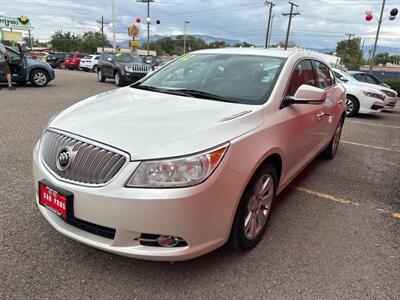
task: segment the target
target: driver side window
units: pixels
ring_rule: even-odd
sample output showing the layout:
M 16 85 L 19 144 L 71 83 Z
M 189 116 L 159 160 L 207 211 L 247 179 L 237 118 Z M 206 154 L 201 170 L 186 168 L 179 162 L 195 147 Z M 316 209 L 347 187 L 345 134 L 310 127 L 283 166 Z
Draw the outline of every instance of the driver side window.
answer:
M 298 89 L 301 85 L 306 84 L 304 85 L 316 86 L 314 70 L 312 65 L 311 60 L 304 60 L 299 63 L 298 63 L 293 72 L 289 82 L 289 86 L 287 92 L 286 91 L 286 96 L 294 96 Z

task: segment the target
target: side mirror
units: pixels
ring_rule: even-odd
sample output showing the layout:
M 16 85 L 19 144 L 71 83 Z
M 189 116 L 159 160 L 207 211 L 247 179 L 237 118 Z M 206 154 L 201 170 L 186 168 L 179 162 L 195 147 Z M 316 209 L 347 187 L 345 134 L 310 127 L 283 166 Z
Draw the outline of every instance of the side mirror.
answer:
M 289 106 L 293 104 L 319 104 L 323 103 L 326 99 L 328 93 L 324 90 L 313 86 L 303 84 L 299 87 L 297 91 L 293 97 L 289 96 L 286 96 L 283 101 L 281 105 L 281 108 Z
M 339 80 L 345 83 L 349 81 L 346 77 L 343 77 L 339 78 Z

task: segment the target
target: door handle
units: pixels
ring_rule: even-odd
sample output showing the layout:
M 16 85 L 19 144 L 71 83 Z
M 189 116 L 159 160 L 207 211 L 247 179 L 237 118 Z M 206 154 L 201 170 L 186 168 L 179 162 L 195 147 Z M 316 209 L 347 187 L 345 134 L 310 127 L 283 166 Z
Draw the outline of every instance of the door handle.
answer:
M 322 117 L 327 116 L 331 116 L 331 114 L 323 112 L 319 112 L 314 115 L 316 116 L 318 120 L 322 119 Z

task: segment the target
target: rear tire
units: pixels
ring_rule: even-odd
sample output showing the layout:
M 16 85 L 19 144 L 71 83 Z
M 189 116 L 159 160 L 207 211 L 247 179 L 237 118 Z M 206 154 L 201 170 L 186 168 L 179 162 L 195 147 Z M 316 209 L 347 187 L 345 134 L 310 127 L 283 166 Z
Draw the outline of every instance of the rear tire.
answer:
M 328 145 L 327 147 L 321 154 L 322 157 L 329 160 L 333 159 L 336 155 L 340 140 L 341 136 L 341 134 L 344 122 L 344 118 L 342 118 L 339 123 L 335 130 L 334 136 L 332 137 L 331 141 Z
M 275 202 L 277 183 L 278 185 L 278 177 L 277 172 L 272 163 L 267 162 L 258 169 L 248 184 L 240 201 L 236 212 L 230 235 L 229 241 L 233 248 L 237 250 L 244 251 L 250 250 L 258 244 L 262 237 L 268 224 Z
M 348 117 L 352 117 L 358 114 L 360 105 L 358 99 L 353 96 L 350 95 L 346 95 L 346 116 Z
M 65 62 L 60 62 L 59 64 L 59 68 L 62 69 L 66 69 L 66 67 L 64 63 Z
M 98 69 L 98 67 L 96 64 L 94 67 L 93 65 L 92 71 L 95 73 L 97 73 Z

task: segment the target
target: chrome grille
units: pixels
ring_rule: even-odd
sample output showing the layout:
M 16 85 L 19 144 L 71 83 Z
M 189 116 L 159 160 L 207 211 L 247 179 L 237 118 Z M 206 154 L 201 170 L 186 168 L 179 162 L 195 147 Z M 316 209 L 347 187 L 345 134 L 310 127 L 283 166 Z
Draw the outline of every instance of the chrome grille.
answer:
M 142 73 L 148 73 L 150 71 L 150 67 L 145 65 L 133 65 L 132 68 L 133 72 Z
M 125 164 L 128 160 L 127 155 L 116 150 L 106 149 L 106 147 L 98 145 L 95 143 L 72 137 L 56 131 L 47 130 L 42 140 L 41 149 L 42 160 L 48 169 L 55 175 L 66 181 L 71 181 L 84 184 L 93 185 L 100 185 L 105 184 L 111 180 Z M 64 169 L 59 167 L 58 163 L 59 155 L 63 149 L 68 149 L 70 162 L 68 166 Z

